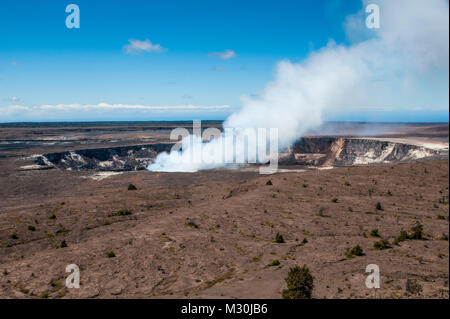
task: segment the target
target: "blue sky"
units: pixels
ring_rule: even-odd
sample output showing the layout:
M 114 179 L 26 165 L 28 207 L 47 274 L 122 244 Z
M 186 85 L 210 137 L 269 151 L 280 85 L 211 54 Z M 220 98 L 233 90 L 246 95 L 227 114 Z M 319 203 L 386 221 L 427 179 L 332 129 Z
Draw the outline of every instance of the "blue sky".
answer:
M 62 0 L 56 1 L 44 0 L 38 1 L 2 0 L 0 12 L 0 108 L 15 105 L 30 107 L 45 105 L 97 105 L 101 103 L 112 105 L 168 106 L 176 109 L 160 109 L 147 113 L 110 108 L 104 112 L 93 111 L 92 108 L 70 109 L 53 117 L 51 113 L 28 114 L 24 112 L 4 113 L 0 121 L 79 120 L 118 120 L 223 119 L 236 109 L 241 108 L 241 95 L 254 96 L 261 92 L 267 83 L 273 79 L 276 63 L 284 58 L 295 62 L 306 58 L 311 52 L 325 46 L 330 39 L 340 44 L 349 44 L 343 25 L 346 17 L 363 8 L 360 0 L 270 1 L 259 0 L 221 1 L 137 1 Z M 367 112 L 335 115 L 329 119 L 350 120 L 389 120 L 448 121 L 448 112 L 438 105 L 438 111 L 417 113 L 405 116 L 404 111 L 385 114 L 378 112 Z M 80 29 L 68 29 L 65 25 L 66 16 L 65 7 L 72 2 L 80 7 Z M 126 46 L 133 39 L 162 46 L 158 52 L 142 51 L 127 53 Z M 220 54 L 231 50 L 235 55 L 227 59 Z M 184 105 L 201 106 L 206 108 L 179 109 Z

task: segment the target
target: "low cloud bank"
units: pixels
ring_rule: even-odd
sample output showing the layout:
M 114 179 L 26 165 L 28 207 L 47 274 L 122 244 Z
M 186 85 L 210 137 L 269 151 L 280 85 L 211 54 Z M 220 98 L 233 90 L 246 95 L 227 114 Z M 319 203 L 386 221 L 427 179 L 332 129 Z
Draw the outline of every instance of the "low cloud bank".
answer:
M 67 104 L 45 105 L 34 106 L 18 105 L 9 105 L 4 107 L 0 107 L 0 122 L 11 121 L 16 121 L 21 118 L 21 121 L 58 120 L 70 119 L 85 120 L 98 119 L 103 120 L 112 119 L 110 120 L 133 119 L 139 119 L 139 115 L 147 119 L 160 115 L 161 118 L 173 116 L 178 116 L 184 113 L 187 115 L 195 113 L 212 113 L 229 112 L 233 108 L 228 105 L 194 105 L 190 104 L 182 105 L 141 105 L 100 103 L 98 104 Z

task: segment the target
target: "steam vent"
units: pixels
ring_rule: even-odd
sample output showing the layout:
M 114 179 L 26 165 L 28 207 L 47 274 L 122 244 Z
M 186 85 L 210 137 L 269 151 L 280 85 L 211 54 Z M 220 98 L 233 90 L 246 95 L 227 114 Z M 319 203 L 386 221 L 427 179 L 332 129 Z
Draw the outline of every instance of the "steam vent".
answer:
M 297 165 L 310 168 L 321 167 L 333 167 L 383 163 L 406 162 L 423 159 L 440 158 L 448 158 L 448 148 L 433 149 L 424 146 L 366 138 L 316 137 L 304 137 L 299 140 L 290 148 L 279 155 L 279 165 Z M 158 154 L 162 152 L 169 152 L 173 144 L 167 143 L 155 144 L 137 145 L 120 147 L 85 149 L 43 154 L 37 157 L 34 163 L 38 165 L 34 168 L 47 169 L 52 167 L 72 170 L 123 171 L 145 170 L 148 165 L 152 163 Z

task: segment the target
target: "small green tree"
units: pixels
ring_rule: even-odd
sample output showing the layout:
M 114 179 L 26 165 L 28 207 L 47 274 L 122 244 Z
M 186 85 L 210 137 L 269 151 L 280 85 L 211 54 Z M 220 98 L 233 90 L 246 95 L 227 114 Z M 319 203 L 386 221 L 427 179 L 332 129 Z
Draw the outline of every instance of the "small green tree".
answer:
M 415 222 L 417 223 L 411 228 L 412 233 L 409 236 L 410 239 L 416 240 L 420 240 L 424 239 L 423 232 L 423 224 L 422 226 L 419 222 Z
M 279 260 L 276 259 L 272 261 L 269 265 L 270 266 L 276 266 L 280 265 L 280 264 Z
M 385 249 L 390 248 L 389 242 L 388 241 L 383 239 L 383 240 L 378 241 L 374 243 L 374 248 L 378 250 L 382 250 Z
M 426 240 L 426 239 L 423 232 L 423 225 L 419 222 L 417 221 L 415 225 L 411 228 L 411 232 L 409 235 L 406 231 L 402 230 L 399 236 L 395 239 L 394 244 L 398 245 L 400 242 L 408 240 Z
M 369 234 L 370 237 L 381 237 L 379 233 L 378 229 L 373 229 Z
M 60 247 L 63 248 L 67 247 L 67 244 L 65 240 L 61 240 L 63 241 L 60 243 Z
M 303 267 L 296 266 L 290 269 L 288 275 L 285 279 L 288 289 L 283 290 L 282 295 L 283 299 L 311 299 L 312 293 L 314 286 L 314 279 L 306 265 L 301 266 Z
M 359 245 L 357 245 L 347 251 L 346 257 L 348 258 L 352 258 L 358 256 L 363 256 L 364 254 L 363 250 L 362 249 Z
M 278 232 L 275 238 L 275 242 L 278 243 L 284 243 L 284 239 L 282 235 L 279 233 Z
M 407 232 L 403 230 L 399 233 L 401 234 L 396 238 L 395 237 L 394 244 L 397 245 L 401 242 L 408 240 L 409 236 Z
M 118 210 L 115 214 L 114 212 L 113 216 L 125 216 L 130 215 L 133 213 L 129 210 L 125 209 L 120 209 L 122 210 Z

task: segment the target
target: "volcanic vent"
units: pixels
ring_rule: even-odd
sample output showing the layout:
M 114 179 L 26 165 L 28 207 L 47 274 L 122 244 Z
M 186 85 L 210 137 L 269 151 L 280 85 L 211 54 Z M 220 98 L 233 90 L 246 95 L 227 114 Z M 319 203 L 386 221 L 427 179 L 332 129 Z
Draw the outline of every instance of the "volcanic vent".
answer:
M 422 146 L 368 138 L 340 137 L 303 137 L 290 148 L 279 155 L 279 165 L 297 165 L 309 167 L 326 167 L 359 165 L 379 163 L 407 162 L 422 159 L 448 158 L 448 148 L 434 149 Z M 106 148 L 85 149 L 43 154 L 36 158 L 36 163 L 42 168 L 57 168 L 73 170 L 120 171 L 130 171 L 143 170 L 154 161 L 157 155 L 163 152 L 169 152 L 173 144 L 169 143 L 151 144 Z

